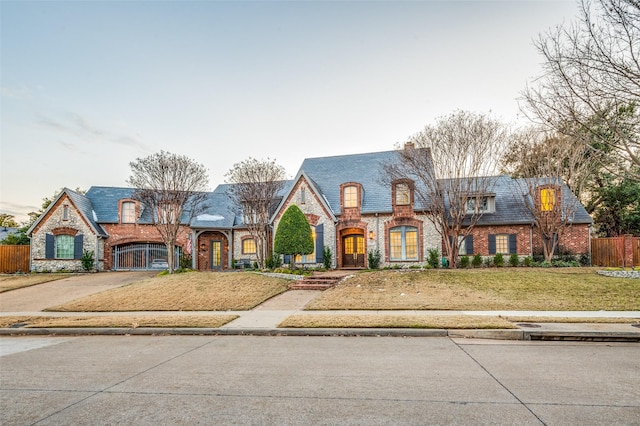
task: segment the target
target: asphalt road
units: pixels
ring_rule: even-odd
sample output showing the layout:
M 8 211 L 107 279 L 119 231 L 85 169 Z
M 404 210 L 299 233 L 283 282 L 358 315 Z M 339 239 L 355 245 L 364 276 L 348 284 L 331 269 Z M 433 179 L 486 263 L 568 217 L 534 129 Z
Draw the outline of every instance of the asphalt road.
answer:
M 522 342 L 440 338 L 357 337 L 155 336 L 89 336 L 81 337 L 0 337 L 0 425 L 40 424 L 71 425 L 245 424 L 270 425 L 360 424 L 364 425 L 419 424 L 582 424 L 640 424 L 640 343 Z

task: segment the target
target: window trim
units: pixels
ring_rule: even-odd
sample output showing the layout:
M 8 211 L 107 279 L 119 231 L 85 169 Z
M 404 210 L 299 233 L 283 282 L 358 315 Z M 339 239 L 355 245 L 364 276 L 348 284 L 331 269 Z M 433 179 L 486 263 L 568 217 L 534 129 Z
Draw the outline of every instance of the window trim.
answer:
M 58 259 L 71 260 L 75 258 L 75 236 L 68 234 L 59 234 L 54 237 L 54 259 Z M 67 240 L 66 247 L 60 247 L 59 245 L 63 240 Z M 63 248 L 65 249 L 64 256 L 60 256 L 60 252 Z
M 398 206 L 406 206 L 411 205 L 411 189 L 410 185 L 406 182 L 399 182 L 394 184 L 395 190 L 394 203 Z M 406 201 L 404 200 L 400 200 L 400 196 L 406 197 Z
M 358 201 L 359 193 L 358 186 L 351 184 L 344 186 L 343 191 L 343 204 L 344 208 L 358 208 L 359 203 Z M 349 194 L 349 198 L 347 192 L 351 192 L 350 190 L 353 190 L 353 194 Z M 349 204 L 347 203 L 349 200 Z
M 540 205 L 540 212 L 551 212 L 555 209 L 556 201 L 556 188 L 550 187 L 544 187 L 539 189 Z
M 480 214 L 495 213 L 495 196 L 484 195 L 486 196 L 471 196 L 466 199 L 465 205 L 465 209 L 467 214 Z M 482 208 L 476 210 L 475 203 L 477 199 L 481 199 Z M 470 205 L 472 202 L 474 205 L 472 208 Z
M 257 253 L 257 243 L 254 237 L 246 237 L 241 240 L 241 252 L 244 256 L 244 254 L 249 255 L 256 255 Z M 246 245 L 250 242 L 254 243 L 253 244 L 253 252 L 249 251 L 246 251 Z
M 120 223 L 126 224 L 137 223 L 137 206 L 135 201 L 126 200 L 121 202 L 120 215 Z M 132 211 L 127 210 L 127 215 L 125 215 L 125 206 L 132 206 Z M 133 216 L 133 220 L 126 220 L 131 213 Z
M 407 225 L 394 226 L 388 230 L 389 246 L 389 260 L 398 262 L 403 261 L 418 261 L 420 257 L 420 252 L 419 231 L 418 227 Z M 415 233 L 415 258 L 407 256 L 407 236 L 408 232 Z M 398 229 L 400 233 L 400 257 L 394 257 L 394 253 L 391 234 L 398 233 Z

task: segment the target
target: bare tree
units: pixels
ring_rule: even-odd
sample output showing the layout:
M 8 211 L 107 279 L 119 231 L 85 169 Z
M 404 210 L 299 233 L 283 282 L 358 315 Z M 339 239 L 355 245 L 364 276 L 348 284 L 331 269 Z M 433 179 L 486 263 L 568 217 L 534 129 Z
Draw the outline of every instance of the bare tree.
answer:
M 136 199 L 144 206 L 151 211 L 151 219 L 167 249 L 169 272 L 174 273 L 174 255 L 176 242 L 184 224 L 188 225 L 194 217 L 204 209 L 204 201 L 207 195 L 208 177 L 206 167 L 185 156 L 160 151 L 147 157 L 139 158 L 130 163 L 132 173 L 128 180 L 129 184 L 135 188 L 132 198 Z
M 238 210 L 242 215 L 244 222 L 250 234 L 256 243 L 256 251 L 257 261 L 262 269 L 265 264 L 265 259 L 270 253 L 269 241 L 271 232 L 269 225 L 269 220 L 275 206 L 274 202 L 279 191 L 284 187 L 285 169 L 273 160 L 259 160 L 250 158 L 242 162 L 236 164 L 225 175 L 227 182 L 233 184 L 229 186 L 228 194 Z
M 411 137 L 410 141 L 399 153 L 400 161 L 386 165 L 386 177 L 391 180 L 409 178 L 415 181 L 414 189 L 416 199 L 426 210 L 427 216 L 442 237 L 450 266 L 455 268 L 463 239 L 470 234 L 480 218 L 490 206 L 493 188 L 497 179 L 496 172 L 508 134 L 506 127 L 498 121 L 485 115 L 461 111 L 457 111 L 448 116 L 438 118 L 434 126 L 426 126 L 423 131 Z
M 523 94 L 529 117 L 559 132 L 573 136 L 588 131 L 616 154 L 626 164 L 640 165 L 640 4 L 638 0 L 596 0 L 595 5 L 589 0 L 580 0 L 580 22 L 566 27 L 560 26 L 540 36 L 535 45 L 544 58 L 544 72 L 535 82 L 535 86 L 527 88 Z M 590 145 L 590 149 L 597 149 L 597 145 Z M 630 170 L 627 166 L 621 170 Z
M 594 164 L 584 159 L 588 149 L 582 144 L 559 140 L 551 140 L 544 132 L 528 129 L 516 135 L 515 141 L 525 152 L 528 148 L 535 151 L 536 161 L 527 161 L 520 163 L 518 171 L 520 178 L 515 180 L 514 197 L 533 219 L 535 228 L 541 238 L 545 259 L 550 262 L 557 247 L 561 243 L 566 232 L 571 226 L 581 204 L 563 178 L 580 190 L 589 179 L 589 173 Z

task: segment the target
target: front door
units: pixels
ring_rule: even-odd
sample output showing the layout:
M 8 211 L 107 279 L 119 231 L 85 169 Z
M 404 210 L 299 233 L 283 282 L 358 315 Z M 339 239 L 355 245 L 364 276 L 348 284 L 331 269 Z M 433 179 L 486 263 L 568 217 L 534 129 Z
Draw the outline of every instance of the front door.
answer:
M 210 261 L 211 269 L 219 269 L 221 266 L 222 242 L 218 240 L 213 240 L 215 241 L 211 241 L 211 257 Z
M 365 258 L 364 237 L 361 235 L 349 235 L 344 237 L 343 238 L 343 248 L 342 267 L 365 267 Z

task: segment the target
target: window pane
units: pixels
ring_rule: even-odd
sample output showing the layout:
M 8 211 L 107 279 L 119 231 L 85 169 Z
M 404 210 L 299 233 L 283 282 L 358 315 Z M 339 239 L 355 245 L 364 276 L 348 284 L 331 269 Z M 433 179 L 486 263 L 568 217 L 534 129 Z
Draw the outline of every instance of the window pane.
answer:
M 408 185 L 406 184 L 401 183 L 396 185 L 396 205 L 406 205 L 410 204 L 410 193 Z
M 243 240 L 242 244 L 242 250 L 243 254 L 255 254 L 256 252 L 256 245 L 255 240 L 251 238 L 252 239 L 247 239 Z
M 555 192 L 553 188 L 545 188 L 540 191 L 541 205 L 541 211 L 552 211 L 554 206 L 555 200 Z
M 400 228 L 395 228 L 390 231 L 390 260 L 402 260 L 402 232 Z
M 500 235 L 496 235 L 496 253 L 508 254 L 509 253 L 508 240 L 508 235 L 502 234 Z
M 406 245 L 405 251 L 406 253 L 406 260 L 417 260 L 418 258 L 417 234 L 417 230 L 415 228 L 408 228 L 405 235 Z
M 347 208 L 357 207 L 357 187 L 353 186 L 349 186 L 344 188 L 344 207 Z
M 122 212 L 121 216 L 122 220 L 122 223 L 135 223 L 136 219 L 135 214 L 135 203 L 131 202 L 125 202 L 123 203 L 122 204 Z
M 55 257 L 61 259 L 72 259 L 74 254 L 74 237 L 69 235 L 58 235 L 55 239 L 55 246 L 56 252 Z

